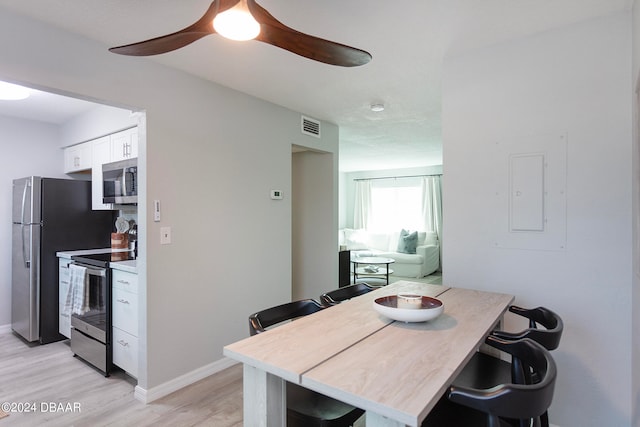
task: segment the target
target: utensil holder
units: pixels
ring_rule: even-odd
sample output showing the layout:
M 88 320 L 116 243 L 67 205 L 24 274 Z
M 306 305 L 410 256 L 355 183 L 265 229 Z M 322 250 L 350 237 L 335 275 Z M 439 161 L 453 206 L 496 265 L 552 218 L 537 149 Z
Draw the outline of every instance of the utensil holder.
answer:
M 111 233 L 111 248 L 114 249 L 128 249 L 128 235 L 125 233 Z

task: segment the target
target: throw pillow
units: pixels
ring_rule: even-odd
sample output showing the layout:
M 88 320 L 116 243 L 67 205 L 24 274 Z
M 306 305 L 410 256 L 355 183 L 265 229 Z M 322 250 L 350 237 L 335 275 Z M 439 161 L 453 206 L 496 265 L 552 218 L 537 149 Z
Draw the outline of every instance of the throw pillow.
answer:
M 414 254 L 416 253 L 416 250 L 418 238 L 418 234 L 417 230 L 412 233 L 402 228 L 399 239 L 398 243 L 397 252 L 401 253 Z

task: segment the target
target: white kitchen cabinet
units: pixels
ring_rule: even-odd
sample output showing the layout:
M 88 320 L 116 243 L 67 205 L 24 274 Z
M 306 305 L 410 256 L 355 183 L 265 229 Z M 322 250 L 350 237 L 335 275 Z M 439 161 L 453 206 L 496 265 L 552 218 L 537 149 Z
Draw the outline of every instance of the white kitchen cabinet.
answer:
M 138 371 L 138 274 L 112 269 L 112 334 L 113 364 L 123 369 L 130 375 L 137 378 Z
M 112 204 L 107 204 L 103 203 L 103 192 L 102 169 L 102 164 L 110 162 L 111 158 L 111 137 L 108 135 L 91 141 L 92 145 L 92 210 L 113 210 L 114 208 Z
M 64 148 L 64 169 L 65 173 L 70 173 L 84 171 L 91 169 L 92 165 L 92 145 L 90 141 Z
M 133 377 L 137 379 L 138 371 L 138 338 L 118 328 L 114 327 L 112 336 L 113 342 L 112 346 L 113 350 L 113 364 L 119 367 Z
M 137 294 L 114 287 L 112 297 L 113 304 L 112 305 L 113 326 L 129 333 L 134 336 L 138 337 L 138 298 Z
M 70 337 L 71 326 L 70 321 L 70 313 L 65 313 L 64 309 L 70 283 L 69 263 L 71 263 L 71 259 L 59 257 L 59 333 L 68 338 Z
M 137 126 L 111 135 L 111 162 L 116 161 L 129 159 L 138 157 L 138 135 Z

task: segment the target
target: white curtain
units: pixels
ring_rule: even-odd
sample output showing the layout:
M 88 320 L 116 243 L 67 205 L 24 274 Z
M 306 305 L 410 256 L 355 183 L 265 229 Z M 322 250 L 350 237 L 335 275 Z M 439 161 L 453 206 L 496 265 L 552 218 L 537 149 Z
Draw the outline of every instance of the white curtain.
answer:
M 354 217 L 353 225 L 355 229 L 364 229 L 368 228 L 369 222 L 369 217 L 371 210 L 371 180 L 359 180 L 355 182 L 355 194 Z
M 427 176 L 422 178 L 421 182 L 423 199 L 422 202 L 422 215 L 426 230 L 432 230 L 436 232 L 439 242 L 442 242 L 442 210 L 441 187 L 441 176 Z

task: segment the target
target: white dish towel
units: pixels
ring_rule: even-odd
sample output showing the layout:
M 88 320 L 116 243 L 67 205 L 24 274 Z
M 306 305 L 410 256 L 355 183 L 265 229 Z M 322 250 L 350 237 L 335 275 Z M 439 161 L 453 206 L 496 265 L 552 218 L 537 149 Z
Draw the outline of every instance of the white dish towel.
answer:
M 69 264 L 69 278 L 70 284 L 65 303 L 64 309 L 66 313 L 76 314 L 81 315 L 90 310 L 89 303 L 89 280 L 86 267 L 79 266 L 74 264 Z

